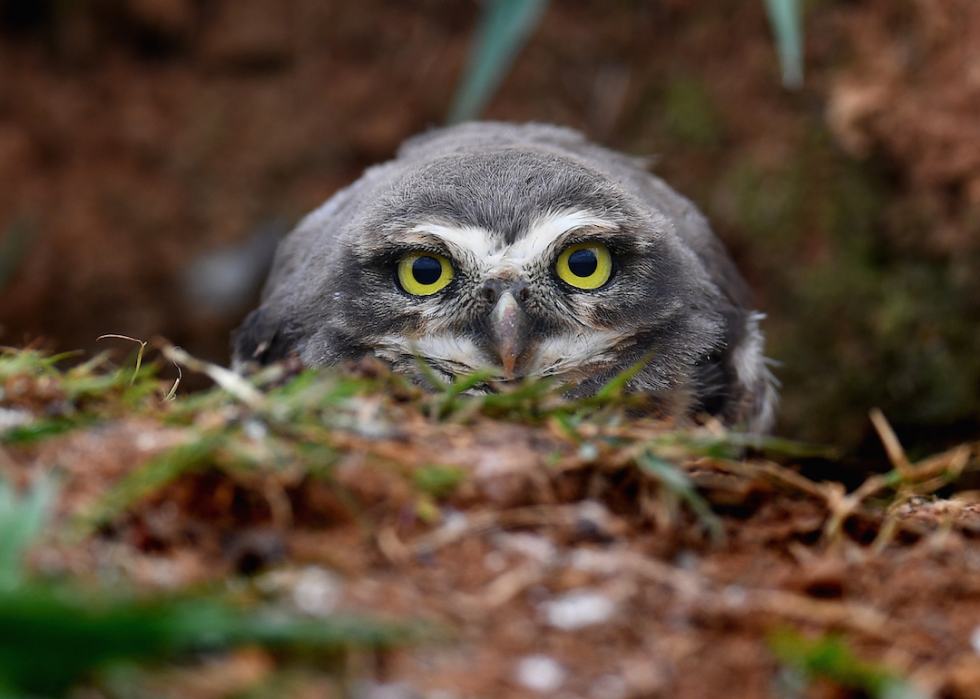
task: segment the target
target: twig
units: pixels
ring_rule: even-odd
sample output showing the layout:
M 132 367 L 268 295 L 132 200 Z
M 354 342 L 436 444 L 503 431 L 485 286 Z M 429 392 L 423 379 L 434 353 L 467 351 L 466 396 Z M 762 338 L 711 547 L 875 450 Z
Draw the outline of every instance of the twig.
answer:
M 131 386 L 135 384 L 136 379 L 140 370 L 144 351 L 148 343 L 139 339 L 124 335 L 118 334 L 105 334 L 96 338 L 96 341 L 112 338 L 115 339 L 121 339 L 137 343 L 141 346 L 138 351 L 134 373 L 130 383 Z
M 881 410 L 877 408 L 872 408 L 869 413 L 871 421 L 884 447 L 889 460 L 893 466 L 902 476 L 904 480 L 911 480 L 914 475 L 913 469 L 896 435 Z
M 747 590 L 744 603 L 740 606 L 750 613 L 765 612 L 796 621 L 812 623 L 823 627 L 842 628 L 861 633 L 880 640 L 893 641 L 898 631 L 896 622 L 888 616 L 868 606 L 832 600 L 819 600 L 796 593 L 779 590 Z
M 801 492 L 824 502 L 828 502 L 831 496 L 826 485 L 816 483 L 789 469 L 772 462 L 764 462 L 753 466 L 758 472 L 778 481 L 782 482 L 795 488 Z
M 528 588 L 539 583 L 545 578 L 546 566 L 536 561 L 528 561 L 522 565 L 518 566 L 499 575 L 486 585 L 480 593 L 476 595 L 457 594 L 457 602 L 467 607 L 471 606 L 483 612 L 499 608 Z
M 175 361 L 173 363 L 178 372 L 178 376 L 170 390 L 167 394 L 164 399 L 166 401 L 171 401 L 175 399 L 177 390 L 179 386 L 182 379 L 182 368 Z
M 180 348 L 164 340 L 159 340 L 156 342 L 164 355 L 176 364 L 180 364 L 192 370 L 206 375 L 222 388 L 250 407 L 257 410 L 264 406 L 264 401 L 262 393 L 236 373 L 223 367 L 196 358 Z

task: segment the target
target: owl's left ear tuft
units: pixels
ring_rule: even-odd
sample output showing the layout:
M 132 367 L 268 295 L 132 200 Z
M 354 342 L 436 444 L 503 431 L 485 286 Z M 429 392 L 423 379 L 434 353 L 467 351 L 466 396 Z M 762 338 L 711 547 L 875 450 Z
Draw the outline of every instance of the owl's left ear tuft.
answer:
M 260 307 L 248 315 L 240 327 L 232 333 L 232 365 L 235 370 L 241 372 L 247 371 L 250 365 L 264 366 L 285 358 L 297 347 L 301 334 L 295 330 L 291 331 L 287 324 L 280 319 L 269 317 L 264 308 Z

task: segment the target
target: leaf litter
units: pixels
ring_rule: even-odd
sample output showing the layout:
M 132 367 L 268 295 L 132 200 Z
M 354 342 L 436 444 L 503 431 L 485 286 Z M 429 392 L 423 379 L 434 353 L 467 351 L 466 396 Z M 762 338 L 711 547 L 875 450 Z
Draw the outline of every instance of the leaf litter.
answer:
M 29 550 L 26 568 L 6 577 L 29 580 L 9 595 L 61 584 L 97 596 L 70 603 L 87 614 L 105 598 L 134 599 L 112 613 L 155 623 L 156 605 L 172 605 L 178 619 L 190 594 L 220 608 L 233 598 L 243 611 L 295 615 L 301 625 L 357 618 L 383 637 L 384 623 L 436 630 L 392 643 L 341 640 L 339 655 L 299 632 L 287 651 L 264 645 L 260 633 L 238 650 L 226 642 L 204 657 L 151 644 L 138 665 L 85 665 L 55 686 L 17 685 L 18 671 L 0 668 L 0 685 L 59 694 L 68 682 L 108 696 L 362 696 L 487 697 L 535 696 L 648 697 L 772 696 L 776 691 L 798 696 L 979 696 L 980 659 L 971 642 L 980 627 L 980 506 L 975 493 L 955 490 L 957 477 L 978 467 L 978 444 L 966 444 L 911 465 L 881 414 L 871 415 L 894 469 L 869 476 L 856 490 L 804 476 L 803 459 L 837 459 L 832 450 L 727 432 L 715 423 L 676 425 L 651 417 L 615 382 L 597 399 L 569 403 L 550 382 L 532 381 L 479 397 L 464 391 L 487 380 L 479 375 L 426 392 L 372 362 L 314 373 L 287 361 L 245 380 L 160 342 L 163 357 L 213 378 L 220 387 L 170 400 L 172 383 L 158 378 L 158 365 L 141 361 L 138 369 L 113 367 L 104 356 L 63 372 L 57 359 L 27 350 L 0 354 L 0 409 L 30 416 L 0 429 L 0 463 L 6 512 L 29 511 L 39 524 L 37 484 L 56 482 L 50 521 L 29 545 L 24 533 L 13 548 Z

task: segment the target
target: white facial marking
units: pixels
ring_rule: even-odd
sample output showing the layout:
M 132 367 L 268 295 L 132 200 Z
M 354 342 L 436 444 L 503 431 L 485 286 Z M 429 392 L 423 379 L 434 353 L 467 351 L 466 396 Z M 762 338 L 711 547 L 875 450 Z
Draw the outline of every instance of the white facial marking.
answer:
M 586 211 L 578 210 L 566 210 L 558 212 L 550 212 L 533 221 L 524 236 L 515 242 L 510 251 L 509 259 L 519 264 L 525 264 L 538 258 L 561 241 L 564 236 L 577 230 L 588 227 L 609 230 L 616 229 L 616 224 Z
M 545 338 L 533 351 L 522 374 L 545 376 L 566 376 L 571 379 L 584 378 L 595 368 L 613 364 L 617 361 L 616 347 L 625 337 L 614 331 L 589 330 L 585 332 Z M 432 366 L 450 374 L 465 373 L 499 363 L 495 358 L 486 354 L 473 342 L 467 338 L 450 334 L 436 334 L 414 338 L 392 335 L 381 337 L 375 343 L 375 355 L 394 364 L 406 365 L 417 357 L 423 358 Z
M 524 235 L 509 246 L 504 245 L 501 238 L 486 230 L 478 227 L 460 227 L 431 223 L 420 224 L 408 231 L 405 239 L 422 243 L 428 238 L 437 238 L 448 247 L 454 256 L 471 268 L 477 276 L 485 278 L 507 278 L 521 275 L 530 266 L 559 245 L 564 237 L 575 231 L 586 227 L 611 230 L 616 228 L 616 224 L 586 211 L 574 209 L 548 213 L 534 220 Z
M 413 360 L 417 356 L 437 365 L 448 373 L 454 373 L 464 371 L 472 371 L 480 367 L 494 364 L 493 358 L 485 355 L 477 345 L 466 337 L 449 334 L 430 334 L 417 338 L 394 335 L 383 336 L 375 343 L 375 353 L 379 358 L 395 363 Z
M 587 211 L 572 209 L 547 213 L 534 220 L 520 238 L 508 247 L 500 236 L 479 227 L 426 223 L 417 225 L 404 236 L 404 241 L 421 245 L 437 242 L 447 248 L 449 253 L 475 280 L 516 278 L 527 275 L 529 271 L 551 263 L 549 258 L 558 254 L 572 234 L 583 229 L 616 230 L 617 224 Z M 426 327 L 421 337 L 413 338 L 395 335 L 383 336 L 373 343 L 376 356 L 404 367 L 422 357 L 432 367 L 449 375 L 463 373 L 498 364 L 499 360 L 480 349 L 472 340 L 453 334 L 447 326 L 454 320 L 444 315 L 438 303 L 419 310 Z M 584 379 L 596 368 L 613 365 L 617 359 L 616 347 L 625 339 L 622 331 L 596 330 L 581 323 L 576 331 L 553 337 L 547 337 L 532 345 L 520 373 L 529 375 L 564 376 L 572 380 Z
M 438 239 L 450 248 L 450 250 L 465 258 L 474 257 L 479 260 L 498 253 L 500 242 L 488 230 L 478 227 L 455 226 L 430 223 L 418 224 L 408 231 L 404 237 L 404 241 L 422 244 L 433 238 Z
M 618 357 L 618 353 L 612 350 L 625 338 L 623 334 L 613 331 L 588 329 L 581 332 L 544 338 L 534 351 L 527 368 L 528 373 L 540 375 L 560 375 L 572 373 L 581 369 L 599 367 L 614 363 Z

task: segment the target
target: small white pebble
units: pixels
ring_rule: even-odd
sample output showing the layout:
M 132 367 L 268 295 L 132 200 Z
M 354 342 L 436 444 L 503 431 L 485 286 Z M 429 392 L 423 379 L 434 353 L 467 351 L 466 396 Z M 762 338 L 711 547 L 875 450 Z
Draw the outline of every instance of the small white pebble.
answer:
M 140 451 L 150 451 L 157 448 L 158 442 L 157 436 L 155 432 L 145 431 L 138 434 L 135 441 L 136 448 Z
M 601 594 L 591 591 L 577 590 L 566 594 L 555 600 L 543 604 L 547 623 L 554 627 L 569 631 L 603 623 L 609 620 L 615 612 L 616 605 L 612 600 Z
M 564 668 L 554 659 L 544 655 L 531 655 L 520 660 L 516 669 L 516 679 L 519 684 L 526 688 L 539 693 L 548 693 L 556 691 L 564 682 L 567 674 Z
M 970 636 L 970 642 L 973 649 L 976 654 L 980 656 L 980 626 L 976 626 Z
M 334 611 L 340 600 L 342 585 L 335 575 L 321 568 L 315 567 L 309 567 L 300 572 L 293 588 L 292 597 L 294 603 L 299 610 L 307 614 L 322 617 L 328 616 Z
M 615 674 L 603 674 L 596 679 L 593 683 L 590 690 L 590 696 L 594 699 L 625 699 L 629 693 L 629 686 L 623 677 Z
M 747 595 L 745 589 L 741 586 L 732 584 L 725 587 L 722 592 L 722 597 L 726 606 L 734 608 L 742 606 L 745 603 Z
M 175 588 L 183 582 L 179 573 L 179 568 L 175 562 L 164 558 L 157 559 L 148 559 L 142 563 L 141 570 L 152 583 L 160 587 L 169 588 Z
M 458 699 L 457 695 L 447 690 L 437 689 L 431 690 L 428 694 L 428 699 Z
M 558 549 L 554 544 L 545 538 L 537 535 L 525 533 L 517 533 L 515 534 L 504 534 L 494 539 L 502 548 L 522 555 L 534 561 L 548 566 L 555 561 L 558 555 Z
M 507 557 L 499 551 L 491 551 L 484 556 L 483 563 L 485 568 L 492 573 L 498 573 L 504 570 L 507 566 Z
M 13 428 L 19 427 L 30 423 L 33 419 L 32 413 L 26 410 L 17 408 L 0 408 L 0 431 Z
M 378 683 L 369 681 L 356 684 L 354 688 L 353 695 L 355 699 L 422 699 L 422 695 L 412 686 L 404 682 Z
M 582 527 L 589 527 L 595 530 L 595 533 L 608 534 L 611 526 L 613 522 L 613 518 L 609 510 L 601 503 L 591 500 L 585 500 L 578 504 L 576 508 L 576 514 L 577 526 Z
M 465 531 L 469 523 L 468 517 L 461 511 L 449 508 L 445 508 L 442 513 L 443 517 L 443 529 L 449 532 L 461 532 Z
M 693 572 L 697 570 L 699 563 L 699 558 L 697 554 L 692 551 L 686 550 L 678 554 L 675 559 L 675 566 L 686 571 Z
M 267 426 L 259 420 L 253 419 L 248 419 L 242 425 L 242 432 L 250 439 L 257 441 L 261 441 L 267 436 L 268 432 Z
M 569 563 L 572 568 L 585 572 L 606 575 L 618 573 L 622 570 L 622 565 L 618 557 L 605 551 L 599 551 L 583 548 L 577 548 L 572 551 Z

